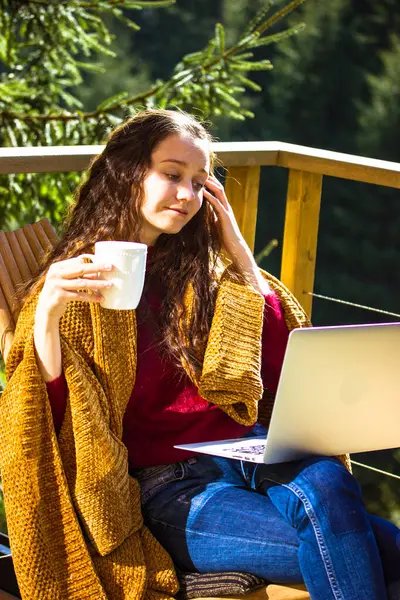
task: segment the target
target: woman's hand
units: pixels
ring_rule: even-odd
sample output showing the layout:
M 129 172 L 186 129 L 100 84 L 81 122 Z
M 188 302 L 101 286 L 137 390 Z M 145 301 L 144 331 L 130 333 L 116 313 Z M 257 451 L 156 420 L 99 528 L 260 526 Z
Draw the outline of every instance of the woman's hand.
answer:
M 225 251 L 234 264 L 244 249 L 248 247 L 241 233 L 232 208 L 229 203 L 223 185 L 213 176 L 209 176 L 206 182 L 203 191 L 204 196 L 209 202 L 216 213 L 222 236 L 223 246 Z
M 206 182 L 203 192 L 204 196 L 211 205 L 216 213 L 222 236 L 223 247 L 228 257 L 245 278 L 252 284 L 255 289 L 266 296 L 270 291 L 268 284 L 261 274 L 250 249 L 247 244 L 241 233 L 232 208 L 229 203 L 223 185 L 213 176 L 209 176 Z
M 40 293 L 35 315 L 34 334 L 34 342 L 38 366 L 44 381 L 51 381 L 60 376 L 62 372 L 62 364 L 59 322 L 70 301 L 99 302 L 103 299 L 101 291 L 112 286 L 112 282 L 98 279 L 99 273 L 112 270 L 112 265 L 107 265 L 100 263 L 86 263 L 84 259 L 95 259 L 94 255 L 84 254 L 78 257 L 54 263 L 48 271 L 43 288 Z
M 37 311 L 41 317 L 51 321 L 59 321 L 66 309 L 69 301 L 100 302 L 103 298 L 101 291 L 112 286 L 112 282 L 98 279 L 99 273 L 112 270 L 112 266 L 94 262 L 88 263 L 84 259 L 95 260 L 96 256 L 89 254 L 84 254 L 77 257 L 53 263 L 49 269 L 42 289 L 39 296 Z

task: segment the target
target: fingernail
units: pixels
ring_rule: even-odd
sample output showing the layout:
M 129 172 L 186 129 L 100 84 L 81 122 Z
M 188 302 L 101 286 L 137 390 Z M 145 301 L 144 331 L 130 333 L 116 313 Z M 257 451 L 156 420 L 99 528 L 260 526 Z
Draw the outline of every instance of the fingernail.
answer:
M 113 265 L 108 263 L 104 265 L 104 268 L 107 270 L 111 270 L 113 266 Z

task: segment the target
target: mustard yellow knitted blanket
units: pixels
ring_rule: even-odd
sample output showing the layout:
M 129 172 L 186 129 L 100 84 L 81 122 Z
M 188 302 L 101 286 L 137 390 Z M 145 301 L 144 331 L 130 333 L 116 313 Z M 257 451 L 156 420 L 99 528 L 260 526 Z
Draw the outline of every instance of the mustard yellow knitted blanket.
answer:
M 178 591 L 178 584 L 171 559 L 143 524 L 138 483 L 128 473 L 127 451 L 121 440 L 123 415 L 135 381 L 136 359 L 136 328 L 135 311 L 114 311 L 102 309 L 98 304 L 70 303 L 60 325 L 63 366 L 69 392 L 65 417 L 57 440 L 46 389 L 37 365 L 33 340 L 33 326 L 37 297 L 33 297 L 25 304 L 18 321 L 14 342 L 7 361 L 7 387 L 0 401 L 0 467 L 3 480 L 7 517 L 15 569 L 23 600 L 168 600 Z M 259 402 L 263 395 L 260 373 L 262 324 L 264 300 L 252 287 L 235 281 L 227 272 L 222 276 L 201 376 L 196 383 L 202 396 L 217 405 L 238 422 L 252 425 L 257 419 Z M 280 296 L 289 328 L 309 325 L 308 319 L 298 303 L 284 286 L 271 276 L 264 274 L 270 285 Z M 267 423 L 272 405 L 266 392 L 263 423 Z

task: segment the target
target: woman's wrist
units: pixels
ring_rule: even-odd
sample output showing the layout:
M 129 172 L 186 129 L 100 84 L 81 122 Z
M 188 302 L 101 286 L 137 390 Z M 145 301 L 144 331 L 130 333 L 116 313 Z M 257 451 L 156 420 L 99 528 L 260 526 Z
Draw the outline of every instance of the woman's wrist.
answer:
M 62 371 L 61 349 L 59 327 L 59 319 L 50 317 L 46 311 L 42 312 L 38 309 L 35 316 L 34 333 L 34 343 L 38 366 L 44 381 L 47 382 L 54 380 L 61 375 Z
M 262 275 L 258 266 L 250 249 L 244 241 L 238 244 L 235 251 L 231 256 L 231 260 L 236 268 L 251 285 L 262 295 L 268 295 L 270 291 L 269 285 Z
M 39 298 L 35 314 L 35 324 L 39 322 L 41 326 L 50 331 L 56 329 L 58 329 L 61 318 L 64 311 L 64 307 L 53 307 L 53 312 L 49 307 L 49 303 L 48 299 L 44 298 L 42 299 L 39 294 Z

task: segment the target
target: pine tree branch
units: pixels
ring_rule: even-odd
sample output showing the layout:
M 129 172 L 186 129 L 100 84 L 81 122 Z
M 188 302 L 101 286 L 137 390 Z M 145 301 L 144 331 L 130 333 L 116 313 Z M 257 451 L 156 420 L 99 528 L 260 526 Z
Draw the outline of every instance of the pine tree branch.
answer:
M 19 120 L 25 122 L 40 121 L 38 122 L 59 121 L 63 122 L 77 120 L 87 120 L 115 112 L 123 107 L 138 104 L 143 101 L 159 92 L 164 87 L 169 87 L 169 83 L 164 83 L 154 86 L 148 90 L 129 99 L 105 109 L 88 112 L 83 112 L 68 114 L 58 113 L 60 114 L 51 114 L 47 115 L 41 114 L 34 115 L 30 114 L 16 113 L 9 111 L 0 111 L 0 118 L 5 118 L 9 120 Z M 222 56 L 216 57 L 206 65 L 196 65 L 193 71 L 201 69 L 206 72 L 209 71 L 222 60 L 225 60 L 239 50 L 244 49 L 238 45 L 224 52 Z M 173 87 L 171 82 L 170 86 Z
M 79 1 L 78 6 L 81 8 L 87 9 L 98 8 L 98 3 L 94 2 L 90 3 L 85 2 L 81 3 Z M 106 4 L 111 7 L 116 5 L 120 5 L 124 6 L 125 0 L 108 0 L 110 1 Z
M 260 35 L 268 29 L 279 20 L 287 15 L 298 7 L 306 1 L 304 0 L 293 0 L 292 2 L 276 13 L 269 19 L 255 30 L 256 33 L 257 31 Z
M 34 4 L 40 6 L 57 6 L 61 4 L 69 5 L 69 0 L 20 0 L 20 5 L 25 5 Z M 158 7 L 161 5 L 167 6 L 176 2 L 176 0 L 152 0 L 148 1 L 144 0 L 138 0 L 133 3 L 138 7 L 145 8 L 151 8 Z M 79 0 L 75 0 L 74 5 L 79 8 L 90 9 L 99 9 L 98 2 L 80 2 Z M 122 6 L 123 8 L 127 0 L 103 0 L 107 5 L 109 7 Z
M 151 8 L 158 7 L 162 5 L 166 6 L 170 4 L 174 4 L 176 0 L 166 0 L 160 1 L 156 0 L 152 1 L 143 1 L 139 0 L 133 3 L 143 8 Z M 87 2 L 77 2 L 77 4 L 80 8 L 89 9 L 98 9 L 98 3 L 94 2 L 89 3 Z M 120 5 L 124 7 L 126 0 L 106 0 L 109 7 Z
M 95 118 L 118 110 L 125 106 L 137 104 L 158 92 L 165 85 L 164 83 L 153 87 L 146 91 L 134 97 L 119 104 L 103 110 L 97 110 L 90 112 L 83 112 L 72 114 L 62 114 L 44 115 L 20 114 L 7 111 L 0 111 L 0 118 L 4 117 L 11 120 L 18 120 L 26 122 L 33 121 L 39 121 L 43 122 L 50 121 L 60 121 L 85 120 Z

